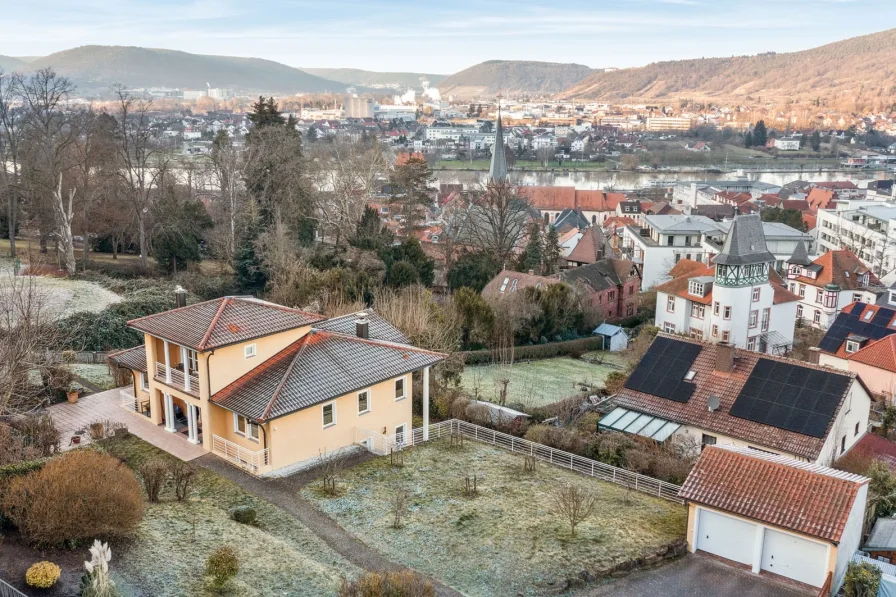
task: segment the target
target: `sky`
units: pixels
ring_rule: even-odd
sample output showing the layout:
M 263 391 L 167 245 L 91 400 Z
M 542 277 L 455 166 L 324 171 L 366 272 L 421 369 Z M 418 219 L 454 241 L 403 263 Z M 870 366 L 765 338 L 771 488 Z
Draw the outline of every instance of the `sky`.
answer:
M 40 2 L 1 0 L 0 56 L 39 56 L 87 44 L 157 47 L 200 53 L 266 58 L 297 67 L 338 67 L 448 74 L 490 59 L 574 62 L 597 68 L 639 66 L 662 60 L 795 51 L 896 26 L 896 0 L 551 0 L 547 2 L 491 0 L 411 1 L 385 0 L 45 0 Z

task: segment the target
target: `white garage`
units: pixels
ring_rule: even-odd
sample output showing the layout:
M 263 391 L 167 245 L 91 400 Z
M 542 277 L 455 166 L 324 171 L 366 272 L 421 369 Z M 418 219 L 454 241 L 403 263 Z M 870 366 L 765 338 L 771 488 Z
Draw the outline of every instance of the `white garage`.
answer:
M 678 494 L 687 501 L 689 510 L 688 541 L 689 550 L 704 552 L 750 568 L 754 573 L 767 572 L 815 587 L 822 587 L 831 578 L 831 595 L 839 589 L 849 560 L 859 545 L 868 484 L 866 478 L 760 451 L 730 446 L 711 446 L 706 448 Z

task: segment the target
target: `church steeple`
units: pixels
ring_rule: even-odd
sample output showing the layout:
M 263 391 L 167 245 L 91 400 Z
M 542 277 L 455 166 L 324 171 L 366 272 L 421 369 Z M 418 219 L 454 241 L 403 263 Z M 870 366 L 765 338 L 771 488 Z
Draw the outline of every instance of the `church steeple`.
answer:
M 498 116 L 496 130 L 495 143 L 492 149 L 492 154 L 489 172 L 489 182 L 503 184 L 507 179 L 507 170 L 501 112 L 501 96 L 499 93 L 498 98 Z

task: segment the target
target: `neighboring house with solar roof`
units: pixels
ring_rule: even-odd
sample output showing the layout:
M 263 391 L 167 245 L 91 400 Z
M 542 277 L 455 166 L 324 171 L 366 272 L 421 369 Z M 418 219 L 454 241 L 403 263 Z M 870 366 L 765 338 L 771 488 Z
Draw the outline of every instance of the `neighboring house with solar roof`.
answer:
M 670 271 L 671 280 L 656 287 L 657 299 L 654 324 L 665 332 L 686 334 L 695 339 L 730 343 L 739 348 L 771 354 L 782 354 L 791 349 L 793 342 L 797 297 L 786 290 L 780 277 L 773 268 L 775 257 L 766 249 L 762 224 L 758 215 L 743 215 L 734 220 L 719 254 L 708 265 L 690 260 L 679 261 Z
M 371 310 L 332 319 L 248 297 L 224 297 L 129 321 L 129 327 L 144 333 L 144 344 L 109 356 L 111 361 L 135 374 L 132 391 L 123 393 L 123 405 L 169 431 L 255 474 L 283 474 L 313 463 L 320 453 L 352 446 L 364 431 L 407 439 L 411 433 L 411 376 L 414 371 L 423 371 L 423 402 L 428 402 L 428 370 L 447 356 L 414 347 L 402 333 Z
M 787 282 L 789 291 L 800 297 L 796 315 L 804 324 L 821 329 L 828 329 L 845 306 L 856 302 L 875 303 L 885 290 L 879 280 L 855 254 L 847 250 L 834 250 L 826 252 L 814 260 L 810 260 L 805 244 L 801 242 L 787 262 Z
M 862 303 L 855 303 L 845 307 L 838 315 L 820 342 L 817 353 L 819 364 L 858 374 L 873 393 L 889 401 L 893 400 L 896 395 L 896 308 Z
M 842 585 L 847 568 L 861 542 L 869 482 L 865 477 L 748 448 L 728 446 L 711 446 L 705 450 L 685 481 L 679 493 L 688 505 L 687 543 L 689 551 L 707 553 L 757 574 L 778 576 L 812 587 L 811 595 L 836 595 Z
M 727 344 L 709 344 L 660 333 L 614 399 L 615 408 L 599 420 L 599 429 L 607 431 L 622 431 L 663 442 L 673 438 L 696 445 L 729 445 L 754 448 L 807 462 L 828 465 L 858 442 L 868 429 L 871 393 L 855 373 L 838 371 L 799 361 L 737 349 Z

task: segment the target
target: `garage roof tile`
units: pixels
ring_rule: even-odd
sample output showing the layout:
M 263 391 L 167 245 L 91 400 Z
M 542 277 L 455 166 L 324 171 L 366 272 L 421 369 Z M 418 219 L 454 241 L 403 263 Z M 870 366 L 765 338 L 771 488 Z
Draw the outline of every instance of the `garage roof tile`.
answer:
M 836 543 L 840 540 L 860 487 L 870 480 L 864 477 L 752 449 L 729 446 L 711 446 L 706 448 L 679 492 L 679 496 L 686 500 L 764 523 Z

